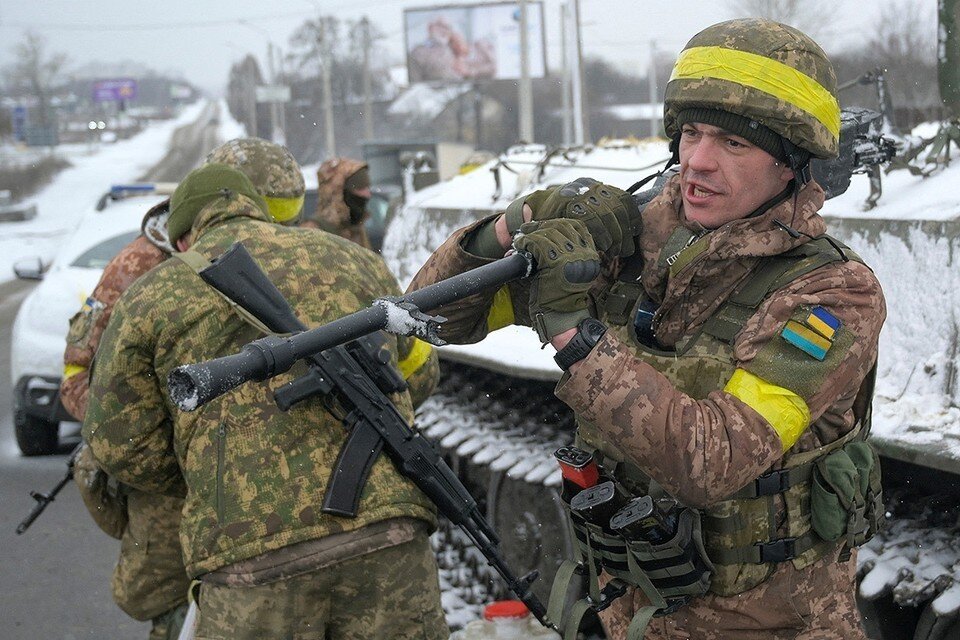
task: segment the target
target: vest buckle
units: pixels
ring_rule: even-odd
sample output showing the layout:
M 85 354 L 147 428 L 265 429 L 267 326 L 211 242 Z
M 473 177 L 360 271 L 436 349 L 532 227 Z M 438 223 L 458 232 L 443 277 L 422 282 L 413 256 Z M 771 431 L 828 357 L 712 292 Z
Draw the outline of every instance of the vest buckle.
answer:
M 588 597 L 590 604 L 590 608 L 595 612 L 599 612 L 606 609 L 618 598 L 624 595 L 627 590 L 627 585 L 623 582 L 619 580 L 612 580 L 599 592 L 599 601 L 594 601 Z
M 789 470 L 776 470 L 760 476 L 755 479 L 755 488 L 757 497 L 772 495 L 784 492 L 789 489 Z
M 789 537 L 767 542 L 755 543 L 759 550 L 760 563 L 783 562 L 796 558 L 796 537 Z

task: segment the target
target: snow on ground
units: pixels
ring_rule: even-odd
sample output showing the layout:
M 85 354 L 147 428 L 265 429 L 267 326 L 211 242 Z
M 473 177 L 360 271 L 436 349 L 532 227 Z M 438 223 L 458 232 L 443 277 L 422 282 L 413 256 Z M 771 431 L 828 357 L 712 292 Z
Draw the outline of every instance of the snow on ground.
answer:
M 92 209 L 99 198 L 115 183 L 132 182 L 164 157 L 168 149 L 168 140 L 175 129 L 196 119 L 205 107 L 205 102 L 197 102 L 184 108 L 175 119 L 152 124 L 131 139 L 91 147 L 87 145 L 70 145 L 64 152 L 73 166 L 60 172 L 49 186 L 24 201 L 24 205 L 36 204 L 37 217 L 25 222 L 0 223 L 0 281 L 14 279 L 12 264 L 21 259 L 39 255 L 46 263 L 51 260 L 67 234 L 73 230 L 82 214 Z

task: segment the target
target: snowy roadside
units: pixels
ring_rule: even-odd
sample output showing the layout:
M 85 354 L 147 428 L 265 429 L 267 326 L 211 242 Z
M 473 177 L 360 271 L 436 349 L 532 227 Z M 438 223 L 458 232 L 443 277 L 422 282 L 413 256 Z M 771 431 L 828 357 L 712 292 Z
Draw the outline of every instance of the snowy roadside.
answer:
M 51 260 L 67 234 L 74 229 L 82 214 L 92 209 L 96 202 L 109 188 L 111 184 L 133 181 L 165 156 L 171 134 L 179 127 L 195 120 L 207 105 L 206 100 L 186 106 L 176 119 L 154 124 L 132 138 L 112 144 L 91 148 L 84 145 L 75 145 L 68 150 L 67 156 L 73 166 L 59 173 L 50 185 L 24 201 L 25 205 L 35 204 L 38 212 L 36 219 L 14 223 L 0 223 L 0 282 L 14 279 L 12 265 L 20 259 L 38 256 L 46 263 Z

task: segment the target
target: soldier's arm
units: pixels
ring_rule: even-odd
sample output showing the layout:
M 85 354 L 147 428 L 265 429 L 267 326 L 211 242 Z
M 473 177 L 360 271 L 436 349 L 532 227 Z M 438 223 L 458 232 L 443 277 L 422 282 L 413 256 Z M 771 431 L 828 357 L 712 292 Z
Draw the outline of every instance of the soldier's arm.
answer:
M 511 324 L 529 324 L 528 301 L 528 286 L 522 282 L 496 290 L 488 290 L 434 310 L 424 310 L 444 316 L 447 320 L 441 330 L 441 337 L 449 342 L 462 344 L 479 342 L 490 332 Z M 467 250 L 467 246 L 480 228 L 497 218 L 497 214 L 458 230 L 429 257 L 411 282 L 408 291 L 416 290 L 464 272 L 492 262 L 497 258 L 478 255 Z
M 115 304 L 119 297 L 135 280 L 165 259 L 167 255 L 140 236 L 123 248 L 105 267 L 100 280 L 78 313 L 71 319 L 64 356 L 64 372 L 61 384 L 61 401 L 70 414 L 82 422 L 86 411 L 89 386 L 90 367 Z
M 561 379 L 556 395 L 600 429 L 606 439 L 618 447 L 676 497 L 694 506 L 707 505 L 735 492 L 776 463 L 789 447 L 813 448 L 827 431 L 843 432 L 852 428 L 852 402 L 861 382 L 876 361 L 878 335 L 885 316 L 883 296 L 876 278 L 865 266 L 852 262 L 812 272 L 769 298 L 741 331 L 734 346 L 739 368 L 725 389 L 698 401 L 678 391 L 664 376 L 631 354 L 630 349 L 608 332 L 588 356 Z M 782 335 L 789 320 L 804 319 L 818 305 L 841 323 L 822 360 L 796 347 Z M 826 428 L 816 432 L 810 425 Z
M 105 331 L 90 388 L 89 403 L 82 430 L 83 437 L 89 444 L 97 461 L 106 472 L 120 481 L 143 491 L 173 495 L 185 495 L 185 487 L 173 448 L 173 427 L 160 387 L 161 381 L 153 367 L 156 337 L 152 334 L 151 305 L 142 303 L 139 289 L 135 284 L 119 301 Z

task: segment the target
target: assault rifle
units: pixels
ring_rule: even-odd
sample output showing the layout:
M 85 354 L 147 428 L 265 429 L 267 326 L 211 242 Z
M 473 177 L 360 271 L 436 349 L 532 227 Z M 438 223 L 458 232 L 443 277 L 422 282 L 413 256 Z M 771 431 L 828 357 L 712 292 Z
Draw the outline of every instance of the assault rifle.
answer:
M 443 318 L 430 318 L 419 311 L 418 304 L 432 308 L 488 287 L 492 280 L 504 283 L 526 274 L 530 268 L 526 258 L 516 255 L 488 265 L 480 276 L 463 274 L 455 284 L 439 283 L 401 299 L 379 299 L 372 307 L 308 332 L 287 302 L 239 242 L 198 275 L 275 334 L 298 333 L 287 337 L 272 335 L 247 345 L 240 354 L 173 370 L 168 379 L 171 397 L 184 411 L 190 411 L 246 381 L 267 379 L 288 370 L 299 358 L 307 361 L 308 373 L 276 390 L 275 401 L 283 411 L 299 401 L 319 395 L 334 398 L 346 413 L 343 422 L 350 432 L 332 473 L 322 508 L 324 512 L 350 517 L 355 516 L 359 495 L 373 462 L 383 448 L 404 476 L 412 480 L 450 521 L 460 527 L 515 594 L 544 626 L 552 627 L 544 606 L 529 588 L 540 572 L 517 578 L 499 553 L 499 538 L 479 510 L 474 499 L 429 441 L 410 427 L 385 394 L 405 389 L 407 384 L 389 364 L 389 354 L 372 334 L 383 328 L 440 342 L 435 332 Z
M 74 466 L 82 445 L 82 443 L 77 445 L 71 453 L 67 463 L 67 469 L 64 475 L 58 482 L 51 491 L 47 493 L 43 493 L 36 491 L 31 491 L 30 495 L 36 502 L 28 516 L 19 523 L 16 529 L 16 534 L 20 535 L 26 531 L 43 512 L 49 504 L 54 501 L 56 497 L 66 484 L 73 478 Z

